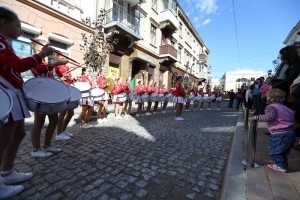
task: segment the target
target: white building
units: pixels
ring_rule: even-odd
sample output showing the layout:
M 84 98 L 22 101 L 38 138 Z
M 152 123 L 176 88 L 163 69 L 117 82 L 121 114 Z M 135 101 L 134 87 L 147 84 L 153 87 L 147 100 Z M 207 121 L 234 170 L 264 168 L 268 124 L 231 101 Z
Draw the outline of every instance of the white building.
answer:
M 244 85 L 248 85 L 257 78 L 261 77 L 265 77 L 266 75 L 263 71 L 259 71 L 248 69 L 236 69 L 238 70 L 225 72 L 224 77 L 224 90 L 227 91 L 231 90 L 232 89 L 235 91 L 237 91 L 237 89 Z
M 284 41 L 284 44 L 287 46 L 292 45 L 296 46 L 296 47 L 298 51 L 299 56 L 300 54 L 300 21 L 299 21 L 296 26 L 292 29 Z

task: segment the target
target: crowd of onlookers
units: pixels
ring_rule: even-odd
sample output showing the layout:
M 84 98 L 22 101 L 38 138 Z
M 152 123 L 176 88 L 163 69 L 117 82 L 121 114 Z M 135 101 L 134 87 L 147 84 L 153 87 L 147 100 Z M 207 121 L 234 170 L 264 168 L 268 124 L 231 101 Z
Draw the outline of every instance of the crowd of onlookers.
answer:
M 300 58 L 299 54 L 294 46 L 286 46 L 279 51 L 279 57 L 281 60 L 281 64 L 276 69 L 274 76 L 266 78 L 262 77 L 256 79 L 251 85 L 239 88 L 235 94 L 232 89 L 228 94 L 229 96 L 229 103 L 228 107 L 233 108 L 234 99 L 236 99 L 236 109 L 238 110 L 243 104 L 249 109 L 253 110 L 253 116 L 249 119 L 267 122 L 268 129 L 269 131 L 264 134 L 270 135 L 269 146 L 270 155 L 273 159 L 274 163 L 268 165 L 268 167 L 274 170 L 282 172 L 286 172 L 287 168 L 287 155 L 293 146 L 296 149 L 300 150 L 300 139 L 295 141 L 295 136 L 300 138 Z

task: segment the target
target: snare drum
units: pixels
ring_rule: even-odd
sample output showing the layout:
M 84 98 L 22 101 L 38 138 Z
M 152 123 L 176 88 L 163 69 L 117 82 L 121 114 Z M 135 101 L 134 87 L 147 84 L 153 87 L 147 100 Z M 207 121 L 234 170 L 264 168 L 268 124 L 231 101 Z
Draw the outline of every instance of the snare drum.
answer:
M 209 102 L 210 100 L 208 96 L 203 96 L 202 99 L 203 102 Z
M 117 97 L 118 101 L 121 102 L 125 102 L 127 99 L 127 93 L 124 92 L 117 95 Z
M 70 93 L 70 100 L 67 106 L 67 108 L 68 110 L 77 108 L 79 104 L 80 98 L 81 100 L 82 95 L 79 89 L 76 88 L 72 86 L 68 86 Z
M 1 100 L 0 109 L 0 128 L 5 121 L 9 115 L 10 111 L 11 113 L 12 105 L 12 99 L 11 97 L 5 89 L 0 86 L 0 96 Z
M 150 101 L 153 102 L 157 102 L 158 100 L 158 94 L 156 93 L 152 93 L 150 96 Z
M 72 84 L 75 85 L 73 86 L 80 90 L 81 94 L 82 92 L 82 97 L 89 97 L 90 95 L 91 85 L 89 83 L 85 82 L 76 82 Z
M 165 95 L 165 102 L 173 102 L 174 96 L 173 94 L 169 94 Z
M 199 95 L 194 97 L 194 101 L 201 101 L 202 100 L 202 96 Z
M 105 95 L 105 91 L 103 89 L 97 88 L 95 88 L 91 90 L 91 97 L 92 97 L 94 101 L 99 101 L 104 100 Z
M 37 77 L 29 80 L 25 82 L 23 86 L 24 96 L 29 111 L 45 114 L 52 114 L 59 113 L 67 109 L 68 104 L 70 99 L 70 92 L 68 86 L 57 80 L 52 78 L 42 77 Z
M 141 98 L 142 102 L 148 102 L 149 100 L 149 95 L 147 93 L 143 93 L 145 94 L 141 95 Z
M 194 95 L 192 94 L 189 95 L 189 100 L 192 101 L 194 100 Z
M 218 97 L 217 96 L 216 101 L 222 101 L 222 97 L 220 97 L 222 96 Z
M 165 100 L 164 94 L 159 94 L 158 97 L 158 101 L 160 102 L 164 102 Z
M 130 92 L 129 95 L 129 99 L 132 100 L 132 101 L 137 99 L 137 93 L 135 92 Z

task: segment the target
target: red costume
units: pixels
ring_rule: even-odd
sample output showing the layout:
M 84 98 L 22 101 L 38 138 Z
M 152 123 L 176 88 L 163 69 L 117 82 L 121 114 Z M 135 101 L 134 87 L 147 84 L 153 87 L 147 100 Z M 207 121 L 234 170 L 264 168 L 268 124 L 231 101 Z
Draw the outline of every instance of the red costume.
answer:
M 35 77 L 39 76 L 43 76 L 47 77 L 54 78 L 53 72 L 54 66 L 49 65 L 43 60 L 41 64 L 37 67 L 33 69 L 31 69 L 32 72 Z
M 88 82 L 92 87 L 92 83 L 88 76 L 84 75 L 80 78 L 80 80 L 78 81 L 83 82 Z
M 129 93 L 131 92 L 131 88 L 129 83 L 125 83 L 123 86 L 123 88 L 124 92 Z
M 216 92 L 215 95 L 217 97 L 222 97 L 224 95 L 220 92 Z
M 134 91 L 139 95 L 141 95 L 145 93 L 145 89 L 144 86 L 140 85 L 139 85 L 135 87 Z
M 198 94 L 203 97 L 204 95 L 204 94 L 203 90 L 199 90 L 198 93 Z
M 114 87 L 113 91 L 112 92 L 113 95 L 117 95 L 123 92 L 124 92 L 123 85 L 119 84 L 116 84 Z
M 159 92 L 161 94 L 168 94 L 168 90 L 165 88 L 161 88 Z
M 175 87 L 174 93 L 175 97 L 183 97 L 185 92 L 185 91 L 181 83 L 179 82 L 178 82 Z
M 61 65 L 56 67 L 55 66 L 55 71 L 58 77 L 60 77 L 60 78 L 64 76 L 65 78 L 64 82 L 65 82 L 66 85 L 70 85 L 74 82 L 75 82 L 74 78 L 73 80 L 71 74 L 69 71 L 71 69 L 67 66 L 65 65 Z
M 106 78 L 102 75 L 98 77 L 96 81 L 99 88 L 104 89 L 106 88 Z
M 17 56 L 15 55 L 14 51 L 11 46 L 7 43 L 7 41 L 4 37 L 0 35 L 0 76 L 1 76 L 13 86 L 16 88 L 22 88 L 24 82 L 21 76 L 21 72 L 24 72 L 34 67 L 37 67 L 42 62 L 42 58 L 38 55 L 36 54 L 30 57 L 21 59 Z M 5 85 L 0 83 L 1 85 L 5 87 Z

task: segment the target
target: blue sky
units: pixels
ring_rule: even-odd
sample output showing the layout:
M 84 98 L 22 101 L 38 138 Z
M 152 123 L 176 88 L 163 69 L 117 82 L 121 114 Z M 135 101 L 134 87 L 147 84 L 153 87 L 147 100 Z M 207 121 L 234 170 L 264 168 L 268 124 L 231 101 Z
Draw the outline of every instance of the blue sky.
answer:
M 208 61 L 211 66 L 211 78 L 221 77 L 226 71 L 230 71 L 242 68 L 267 71 L 274 68 L 272 61 L 277 58 L 279 50 L 285 45 L 283 43 L 293 26 L 294 28 L 300 19 L 300 0 L 178 0 L 181 6 L 188 16 L 201 37 L 211 52 L 208 57 Z M 237 32 L 235 30 L 235 25 L 233 7 L 234 2 L 234 6 Z M 238 39 L 238 46 L 236 37 Z

